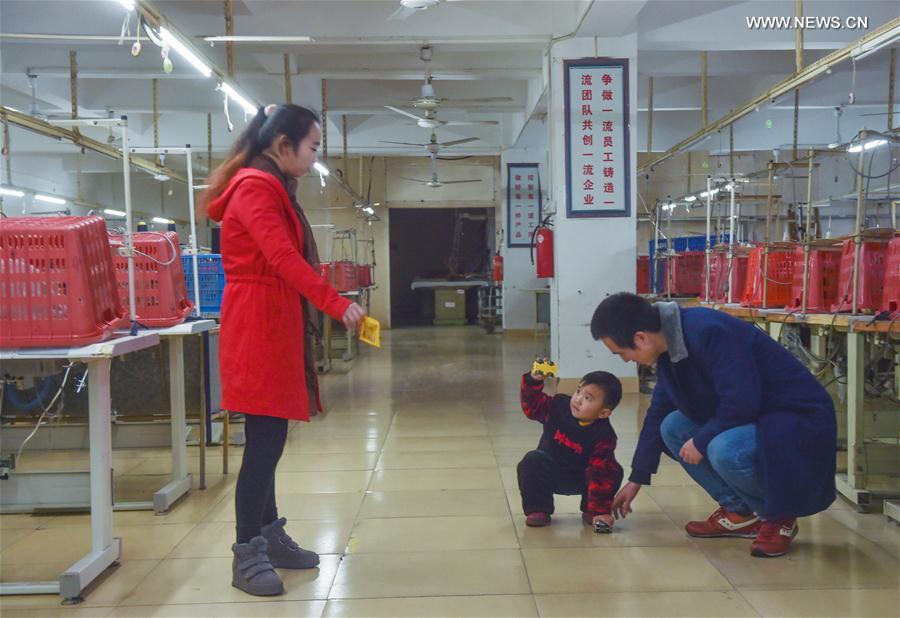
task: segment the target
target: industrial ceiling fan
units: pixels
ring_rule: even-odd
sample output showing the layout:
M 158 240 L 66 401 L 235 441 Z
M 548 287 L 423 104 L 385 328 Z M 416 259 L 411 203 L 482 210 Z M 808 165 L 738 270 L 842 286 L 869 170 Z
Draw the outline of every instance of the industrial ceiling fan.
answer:
M 436 112 L 432 110 L 427 110 L 423 117 L 395 107 L 386 105 L 385 108 L 415 120 L 418 126 L 423 128 L 430 129 L 446 126 L 468 126 L 497 125 L 498 121 L 444 121 L 436 118 Z
M 436 133 L 432 130 L 430 142 L 426 143 L 414 143 L 391 141 L 386 141 L 382 140 L 380 143 L 410 146 L 424 147 L 427 152 L 431 155 L 437 155 L 441 148 L 454 146 L 475 141 L 479 141 L 477 137 L 464 138 L 445 142 L 438 142 Z
M 400 0 L 400 6 L 391 15 L 388 20 L 403 20 L 418 12 L 426 10 L 444 2 L 457 2 L 462 0 Z
M 433 80 L 429 64 L 432 59 L 433 49 L 427 45 L 420 48 L 420 58 L 425 65 L 424 83 L 421 87 L 420 97 L 404 102 L 404 105 L 409 105 L 422 110 L 436 110 L 443 105 L 455 107 L 461 107 L 485 104 L 511 102 L 515 101 L 511 96 L 456 99 L 438 97 L 433 86 Z
M 443 181 L 438 178 L 436 167 L 437 154 L 431 154 L 431 180 L 426 180 L 416 179 L 400 176 L 401 179 L 422 184 L 432 188 L 437 188 L 445 185 L 473 183 L 482 181 L 481 179 L 461 180 L 455 180 Z

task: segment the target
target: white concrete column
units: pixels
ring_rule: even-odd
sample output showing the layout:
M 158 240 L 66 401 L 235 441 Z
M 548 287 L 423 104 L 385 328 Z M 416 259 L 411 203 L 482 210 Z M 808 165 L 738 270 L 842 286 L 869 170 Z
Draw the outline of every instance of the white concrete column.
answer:
M 507 184 L 508 180 L 507 165 L 511 163 L 538 163 L 542 190 L 545 191 L 549 180 L 547 174 L 547 151 L 545 143 L 536 148 L 527 148 L 507 150 L 502 153 L 500 170 L 501 178 L 501 213 L 504 235 L 501 252 L 504 259 L 503 304 L 503 329 L 508 330 L 533 330 L 536 326 L 536 306 L 535 289 L 547 287 L 547 279 L 537 279 L 535 266 L 531 264 L 530 247 L 508 247 L 508 235 L 512 227 L 509 217 L 509 209 L 507 201 Z
M 554 219 L 555 275 L 551 288 L 551 353 L 559 366 L 560 378 L 566 381 L 579 378 L 589 371 L 606 370 L 622 378 L 626 391 L 637 389 L 636 368 L 610 354 L 602 344 L 594 341 L 590 335 L 590 322 L 594 309 L 606 296 L 619 291 L 634 291 L 636 283 L 637 141 L 637 36 L 629 35 L 617 38 L 577 38 L 561 41 L 552 48 L 549 106 L 548 141 L 550 148 L 550 195 L 557 214 Z M 630 159 L 628 167 L 630 188 L 630 212 L 628 217 L 604 218 L 566 218 L 565 116 L 563 60 L 594 57 L 628 58 L 629 69 Z

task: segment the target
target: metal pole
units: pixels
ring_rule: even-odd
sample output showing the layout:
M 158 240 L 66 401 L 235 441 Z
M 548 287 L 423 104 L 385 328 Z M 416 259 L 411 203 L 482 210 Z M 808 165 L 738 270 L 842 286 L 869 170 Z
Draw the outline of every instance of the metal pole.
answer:
M 130 318 L 132 329 L 136 329 L 136 303 L 134 249 L 133 238 L 133 218 L 131 194 L 130 169 L 130 154 L 128 148 L 128 133 L 127 116 L 122 116 L 122 150 L 124 193 L 126 218 L 125 241 L 125 247 L 128 266 L 129 299 L 130 307 Z
M 321 116 L 322 138 L 322 159 L 327 162 L 328 154 L 328 139 L 327 116 L 327 79 L 322 79 L 321 82 L 322 104 Z
M 794 92 L 794 113 L 793 136 L 793 148 L 792 152 L 793 154 L 792 161 L 796 161 L 798 158 L 798 149 L 797 151 L 798 143 L 799 119 L 799 108 L 800 92 L 798 88 Z
M 6 182 L 11 185 L 13 185 L 11 163 L 11 149 L 10 140 L 9 123 L 4 121 L 3 126 L 3 148 L 2 153 L 5 159 Z
M 198 248 L 196 224 L 196 220 L 192 158 L 192 151 L 189 143 L 186 147 L 186 162 L 188 182 L 188 196 L 190 215 L 190 250 L 193 269 L 194 294 L 195 306 L 194 312 L 197 317 L 201 317 L 198 255 Z
M 770 163 L 768 166 L 769 170 L 769 191 L 766 203 L 766 230 L 765 243 L 769 245 L 769 234 L 772 223 L 772 183 L 774 182 L 775 166 Z
M 864 193 L 865 185 L 861 177 L 857 177 L 858 188 L 857 195 L 857 207 L 854 238 L 855 248 L 853 268 L 852 307 L 851 314 L 857 315 L 858 305 L 857 301 L 859 278 L 859 266 L 861 254 L 862 242 L 862 218 L 864 206 Z M 864 157 L 865 149 L 861 148 L 859 155 L 858 170 L 864 170 Z
M 224 7 L 226 27 L 226 35 L 230 36 L 234 35 L 233 5 L 232 0 L 224 0 Z M 228 77 L 235 78 L 235 66 L 234 41 L 226 41 L 226 54 Z
M 667 254 L 666 265 L 666 294 L 667 298 L 671 298 L 671 275 L 672 268 L 670 268 L 670 264 L 674 261 L 669 254 L 673 251 L 673 246 L 667 246 L 666 256 Z M 671 225 L 672 221 L 673 209 L 670 209 L 667 222 L 667 236 L 670 245 L 672 241 Z
M 796 73 L 798 74 L 803 70 L 804 64 L 804 28 L 795 28 L 795 61 Z M 801 20 L 802 20 L 804 13 L 803 0 L 795 0 L 795 16 Z
M 887 119 L 887 130 L 890 131 L 894 128 L 893 120 L 894 114 L 893 107 L 895 88 L 896 64 L 896 47 L 892 47 L 890 51 L 888 104 Z
M 293 104 L 292 95 L 291 70 L 290 65 L 290 55 L 286 53 L 283 55 L 284 67 L 284 75 L 285 97 L 286 104 Z
M 707 77 L 708 67 L 708 56 L 706 51 L 701 51 L 701 126 L 704 128 L 708 127 L 708 81 Z
M 732 177 L 730 184 L 730 205 L 729 242 L 728 265 L 729 286 L 728 297 L 728 302 L 730 305 L 733 301 L 733 286 L 729 284 L 733 265 L 735 237 L 735 181 Z
M 653 111 L 654 107 L 653 100 L 653 85 L 654 81 L 652 75 L 649 79 L 648 99 L 647 138 L 647 151 L 648 157 L 652 151 L 652 142 L 653 120 Z
M 805 314 L 807 310 L 808 300 L 809 276 L 810 243 L 811 239 L 811 214 L 813 206 L 813 169 L 814 153 L 813 149 L 809 149 L 808 154 L 809 158 L 808 171 L 807 203 L 806 222 L 806 227 L 804 247 L 803 280 L 801 303 L 801 313 Z
M 656 203 L 654 217 L 655 217 L 654 234 L 654 249 L 652 259 L 652 279 L 654 284 L 654 288 L 658 287 L 660 283 L 658 280 L 658 261 L 660 237 L 660 207 L 658 202 Z
M 347 123 L 347 118 L 346 114 L 342 114 L 342 144 L 343 164 L 344 174 L 349 184 L 350 180 L 348 165 L 348 146 Z
M 159 148 L 159 125 L 158 121 L 159 117 L 158 104 L 158 79 L 152 79 L 152 112 L 153 134 L 153 148 Z M 161 159 L 158 153 L 155 159 L 157 165 L 161 165 Z M 193 184 L 189 182 L 189 188 Z
M 711 213 L 712 205 L 711 184 L 711 178 L 707 175 L 706 204 L 707 209 L 706 218 L 706 234 L 705 269 L 706 273 L 705 292 L 705 298 L 707 302 L 711 302 L 710 291 L 711 250 Z
M 734 176 L 734 125 L 733 123 L 729 125 L 729 176 Z

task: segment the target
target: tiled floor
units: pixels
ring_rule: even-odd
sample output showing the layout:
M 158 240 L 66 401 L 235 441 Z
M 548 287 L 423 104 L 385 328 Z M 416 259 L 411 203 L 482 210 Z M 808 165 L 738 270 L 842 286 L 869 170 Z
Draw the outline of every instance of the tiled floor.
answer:
M 289 531 L 304 545 L 323 555 L 318 570 L 283 573 L 287 594 L 266 601 L 244 595 L 230 586 L 230 546 L 234 526 L 233 493 L 241 449 L 235 449 L 231 475 L 218 474 L 221 454 L 213 448 L 209 455 L 209 489 L 194 492 L 163 517 L 144 512 L 115 513 L 115 534 L 123 539 L 123 560 L 88 591 L 84 604 L 63 608 L 55 596 L 0 597 L 0 616 L 21 616 L 211 616 L 900 616 L 900 529 L 877 514 L 862 515 L 841 499 L 826 512 L 801 521 L 801 532 L 789 557 L 771 560 L 750 558 L 746 540 L 690 540 L 681 529 L 687 519 L 707 516 L 714 504 L 672 461 L 665 461 L 652 486 L 640 493 L 632 516 L 618 524 L 613 535 L 597 535 L 581 524 L 577 497 L 559 497 L 553 525 L 542 529 L 525 528 L 515 478 L 515 463 L 536 444 L 540 428 L 518 411 L 518 376 L 547 344 L 542 340 L 506 340 L 474 328 L 401 330 L 387 333 L 382 350 L 366 350 L 349 373 L 340 369 L 323 378 L 330 415 L 292 427 L 277 479 L 279 509 L 289 520 Z M 82 515 L 0 516 L 0 577 L 4 582 L 53 579 L 89 546 L 89 517 Z M 168 452 L 157 449 L 116 452 L 117 485 L 126 497 L 146 499 L 168 474 Z M 629 395 L 612 418 L 620 437 L 619 459 L 627 466 L 635 444 L 643 400 Z M 86 467 L 85 455 L 52 453 L 35 460 L 42 469 Z M 196 473 L 197 452 L 190 453 Z

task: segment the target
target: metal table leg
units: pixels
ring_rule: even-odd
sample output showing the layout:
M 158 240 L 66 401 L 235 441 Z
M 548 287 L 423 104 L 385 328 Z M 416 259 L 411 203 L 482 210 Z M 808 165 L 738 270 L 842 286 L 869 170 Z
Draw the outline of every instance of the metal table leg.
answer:
M 112 465 L 111 430 L 110 359 L 99 359 L 89 363 L 89 419 L 91 483 L 91 525 L 92 551 L 59 576 L 59 592 L 68 601 L 75 602 L 81 600 L 81 592 L 108 567 L 117 562 L 121 554 L 121 540 L 112 536 L 113 510 L 111 469 Z
M 193 477 L 188 473 L 187 458 L 187 449 L 185 436 L 186 418 L 183 336 L 167 337 L 169 356 L 169 380 L 171 411 L 172 459 L 172 481 L 156 492 L 153 497 L 153 508 L 156 513 L 165 513 L 182 496 L 190 491 Z
M 207 424 L 209 417 L 209 411 L 206 409 L 209 404 L 209 398 L 207 394 L 208 382 L 206 375 L 208 368 L 208 363 L 206 358 L 207 350 L 208 333 L 203 333 L 200 338 L 200 388 L 199 423 L 200 434 L 199 441 L 200 456 L 199 471 L 199 490 L 206 490 L 206 470 Z

